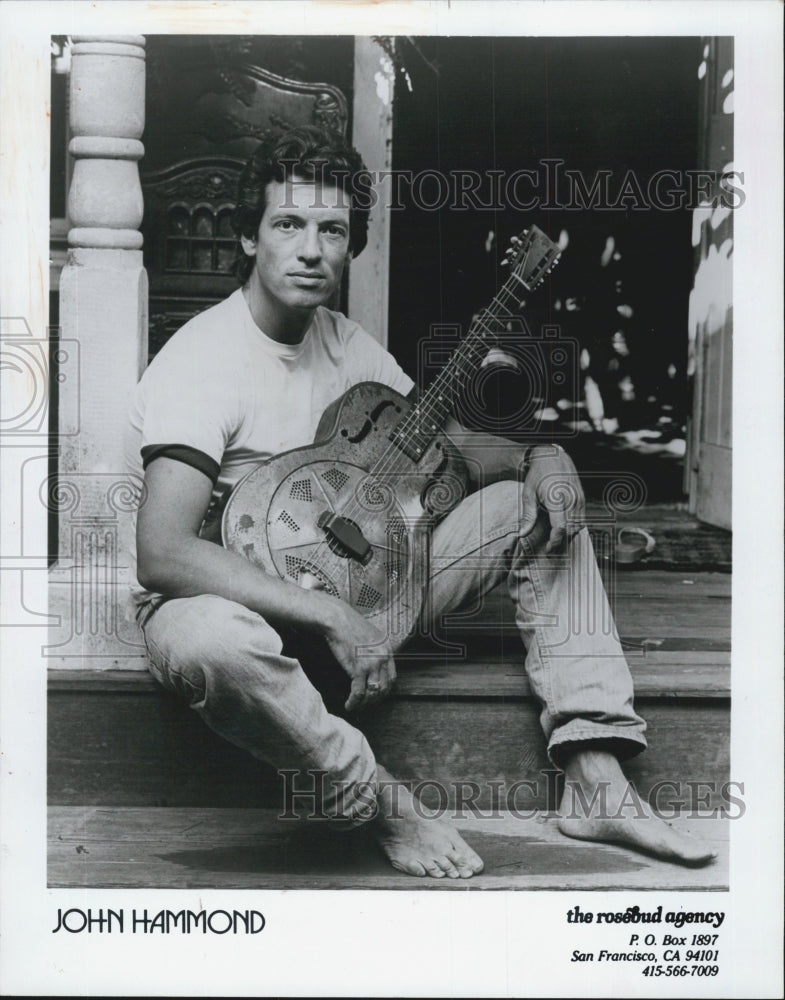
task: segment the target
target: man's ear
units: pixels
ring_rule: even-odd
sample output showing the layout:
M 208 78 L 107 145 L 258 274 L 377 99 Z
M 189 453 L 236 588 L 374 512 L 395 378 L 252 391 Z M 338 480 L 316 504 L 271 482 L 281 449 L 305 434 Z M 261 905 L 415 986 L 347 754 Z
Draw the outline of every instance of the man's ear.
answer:
M 248 256 L 254 256 L 256 252 L 256 240 L 243 235 L 241 235 L 240 242 L 244 253 Z

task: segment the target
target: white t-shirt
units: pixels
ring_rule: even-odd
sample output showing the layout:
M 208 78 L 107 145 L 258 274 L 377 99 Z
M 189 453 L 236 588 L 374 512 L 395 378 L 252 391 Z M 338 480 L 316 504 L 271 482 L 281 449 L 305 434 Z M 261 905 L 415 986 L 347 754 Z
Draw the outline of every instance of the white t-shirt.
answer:
M 285 345 L 268 338 L 255 324 L 240 288 L 227 299 L 190 320 L 167 342 L 140 379 L 131 405 L 125 449 L 127 471 L 141 478 L 145 466 L 167 445 L 166 455 L 178 455 L 214 479 L 213 505 L 219 505 L 228 492 L 256 464 L 286 450 L 311 444 L 324 409 L 352 386 L 363 381 L 381 382 L 406 396 L 414 385 L 390 354 L 363 329 L 340 313 L 319 307 L 301 344 Z M 131 589 L 135 601 L 142 604 L 153 597 L 135 581 L 135 538 L 129 542 L 132 572 Z

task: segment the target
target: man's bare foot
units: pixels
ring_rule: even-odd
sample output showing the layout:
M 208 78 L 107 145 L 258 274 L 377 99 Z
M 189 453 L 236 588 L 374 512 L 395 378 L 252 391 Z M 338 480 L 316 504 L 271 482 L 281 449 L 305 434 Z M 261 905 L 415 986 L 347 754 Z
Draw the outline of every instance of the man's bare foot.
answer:
M 667 860 L 692 865 L 704 864 L 716 858 L 716 851 L 691 836 L 677 831 L 656 815 L 640 798 L 626 779 L 616 758 L 608 752 L 586 750 L 575 753 L 565 764 L 565 788 L 559 812 L 558 826 L 562 833 L 573 838 L 615 842 L 642 849 Z
M 394 868 L 411 875 L 421 877 L 468 879 L 482 871 L 483 862 L 448 821 L 428 815 L 429 810 L 415 801 L 410 792 L 382 768 L 378 767 L 379 789 L 377 798 L 379 812 L 374 822 L 376 837 Z

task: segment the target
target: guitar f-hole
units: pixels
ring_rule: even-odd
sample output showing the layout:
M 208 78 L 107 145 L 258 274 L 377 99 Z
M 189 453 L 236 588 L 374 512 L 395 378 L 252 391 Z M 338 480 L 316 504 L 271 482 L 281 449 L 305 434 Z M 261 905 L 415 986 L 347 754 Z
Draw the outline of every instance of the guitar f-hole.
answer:
M 363 424 L 356 435 L 348 436 L 348 432 L 342 431 L 342 435 L 351 443 L 357 443 L 361 441 L 374 429 L 376 422 L 381 414 L 387 407 L 395 405 L 393 401 L 389 400 L 383 400 L 368 414 L 368 418 Z

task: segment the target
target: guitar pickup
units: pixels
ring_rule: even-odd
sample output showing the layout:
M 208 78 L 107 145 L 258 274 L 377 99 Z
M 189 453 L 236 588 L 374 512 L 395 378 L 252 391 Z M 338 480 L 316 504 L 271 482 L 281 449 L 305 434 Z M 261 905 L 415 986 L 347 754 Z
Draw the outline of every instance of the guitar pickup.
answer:
M 322 512 L 317 521 L 318 526 L 324 530 L 328 536 L 342 547 L 348 555 L 364 565 L 368 564 L 372 557 L 372 549 L 371 545 L 355 525 L 341 516 L 327 510 Z

